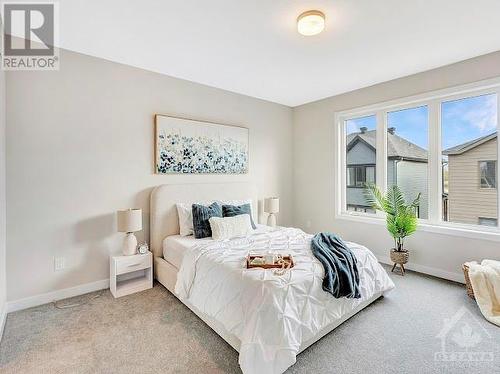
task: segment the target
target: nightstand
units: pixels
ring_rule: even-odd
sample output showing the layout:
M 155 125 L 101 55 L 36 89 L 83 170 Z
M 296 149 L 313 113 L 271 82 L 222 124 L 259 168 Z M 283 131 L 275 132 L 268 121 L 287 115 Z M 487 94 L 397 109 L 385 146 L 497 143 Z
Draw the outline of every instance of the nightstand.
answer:
M 128 256 L 110 256 L 110 290 L 114 297 L 116 298 L 152 288 L 153 275 L 152 270 L 152 253 L 150 252 L 144 254 L 139 254 Z

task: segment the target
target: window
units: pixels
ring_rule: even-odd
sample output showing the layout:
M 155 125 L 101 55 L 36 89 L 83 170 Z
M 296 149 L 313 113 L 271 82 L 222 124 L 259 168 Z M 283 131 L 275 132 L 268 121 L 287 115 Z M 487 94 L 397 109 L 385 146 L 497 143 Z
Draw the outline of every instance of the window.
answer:
M 347 187 L 351 187 L 364 188 L 367 183 L 375 183 L 375 166 L 362 165 L 364 166 L 347 166 Z
M 478 222 L 479 225 L 496 227 L 498 225 L 497 220 L 498 219 L 492 218 L 479 217 Z
M 345 153 L 346 167 L 345 171 L 346 175 L 346 195 L 345 210 L 357 212 L 370 213 L 375 213 L 367 203 L 364 194 L 364 188 L 367 183 L 375 183 L 376 179 L 376 161 L 377 121 L 374 115 L 347 119 L 344 123 L 345 127 Z
M 349 211 L 358 212 L 368 213 L 375 214 L 375 210 L 371 208 L 364 206 L 360 206 L 348 204 L 347 206 L 347 210 Z
M 495 190 L 496 163 L 498 147 L 497 142 L 497 94 L 488 94 L 441 102 L 442 160 L 444 166 L 443 177 L 443 191 L 446 196 L 447 214 L 443 216 L 443 220 L 456 223 L 478 225 L 481 217 L 497 218 L 497 194 Z
M 413 201 L 418 194 L 420 194 L 420 204 L 416 210 L 418 218 L 428 219 L 428 106 L 417 107 L 388 112 L 387 115 L 387 186 L 397 185 L 401 190 L 406 201 Z
M 488 226 L 499 228 L 498 204 L 500 191 L 497 187 L 497 176 L 499 172 L 498 153 L 500 146 L 497 139 L 499 123 L 498 112 L 500 89 L 500 79 L 496 79 L 483 88 L 473 85 L 430 93 L 428 97 L 420 96 L 337 113 L 339 142 L 342 146 L 337 154 L 339 169 L 338 179 L 341 192 L 338 197 L 340 204 L 339 214 L 373 213 L 364 197 L 364 186 L 369 182 L 375 183 L 383 190 L 396 184 L 402 191 L 407 201 L 411 201 L 420 193 L 420 203 L 416 210 L 418 217 L 427 220 L 428 224 L 483 227 Z
M 479 161 L 480 179 L 480 188 L 496 188 L 496 161 Z

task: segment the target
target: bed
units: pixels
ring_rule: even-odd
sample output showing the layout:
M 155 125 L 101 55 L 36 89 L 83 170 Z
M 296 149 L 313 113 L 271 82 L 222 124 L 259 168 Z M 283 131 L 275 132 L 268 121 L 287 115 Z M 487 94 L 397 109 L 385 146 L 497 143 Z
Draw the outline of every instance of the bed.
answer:
M 151 194 L 150 240 L 154 258 L 154 277 L 179 299 L 238 352 L 240 367 L 245 374 L 262 373 L 281 373 L 295 363 L 295 356 L 395 286 L 373 254 L 365 247 L 352 243 L 347 243 L 356 256 L 360 273 L 361 299 L 336 299 L 321 289 L 323 268 L 310 251 L 311 236 L 296 228 L 280 228 L 274 229 L 260 225 L 255 232 L 247 237 L 221 241 L 180 236 L 175 203 L 216 200 L 224 201 L 252 199 L 252 211 L 258 213 L 255 187 L 249 183 L 226 183 L 222 184 L 173 184 L 157 186 Z M 271 271 L 258 269 L 244 269 L 244 258 L 248 252 L 267 250 L 293 254 L 297 266 L 280 277 Z

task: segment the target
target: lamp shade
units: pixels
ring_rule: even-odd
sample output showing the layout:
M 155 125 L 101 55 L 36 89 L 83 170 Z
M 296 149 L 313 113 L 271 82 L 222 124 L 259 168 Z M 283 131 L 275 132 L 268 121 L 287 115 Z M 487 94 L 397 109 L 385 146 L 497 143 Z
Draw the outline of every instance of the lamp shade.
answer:
M 270 197 L 272 198 L 266 198 L 264 204 L 264 211 L 267 213 L 278 213 L 279 211 L 279 198 L 275 197 Z
M 119 232 L 134 232 L 142 230 L 142 209 L 128 209 L 126 210 L 121 210 L 117 211 L 117 226 Z

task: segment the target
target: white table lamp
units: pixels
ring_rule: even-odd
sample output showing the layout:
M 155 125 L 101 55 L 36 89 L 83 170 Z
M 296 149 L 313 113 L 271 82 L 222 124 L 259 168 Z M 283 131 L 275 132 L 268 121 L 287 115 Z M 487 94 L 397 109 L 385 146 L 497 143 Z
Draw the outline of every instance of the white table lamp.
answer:
M 267 225 L 273 227 L 277 226 L 276 225 L 276 216 L 275 214 L 279 212 L 279 198 L 275 197 L 270 197 L 272 198 L 266 198 L 264 204 L 264 212 L 268 213 Z
M 126 210 L 121 210 L 117 212 L 117 221 L 118 231 L 127 233 L 124 239 L 123 248 L 123 255 L 132 255 L 136 254 L 137 242 L 134 232 L 142 230 L 142 209 L 128 209 Z

